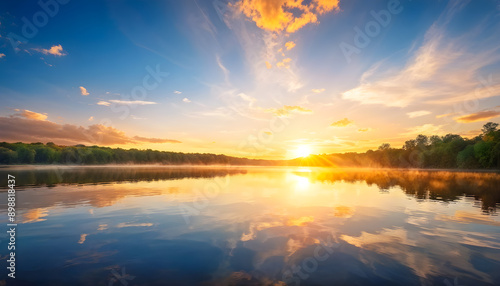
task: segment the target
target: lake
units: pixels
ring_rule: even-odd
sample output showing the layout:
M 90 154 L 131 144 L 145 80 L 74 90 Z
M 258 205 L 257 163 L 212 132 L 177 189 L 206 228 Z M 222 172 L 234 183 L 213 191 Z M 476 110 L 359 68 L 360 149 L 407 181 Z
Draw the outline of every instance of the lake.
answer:
M 118 286 L 151 285 L 495 285 L 500 285 L 500 219 L 497 212 L 500 201 L 500 174 L 483 172 L 405 171 L 393 170 L 263 167 L 148 167 L 105 166 L 101 167 L 20 167 L 0 168 L 1 195 L 4 206 L 7 198 L 7 174 L 16 176 L 16 223 L 16 279 L 7 278 L 7 208 L 2 207 L 1 285 L 114 285 Z

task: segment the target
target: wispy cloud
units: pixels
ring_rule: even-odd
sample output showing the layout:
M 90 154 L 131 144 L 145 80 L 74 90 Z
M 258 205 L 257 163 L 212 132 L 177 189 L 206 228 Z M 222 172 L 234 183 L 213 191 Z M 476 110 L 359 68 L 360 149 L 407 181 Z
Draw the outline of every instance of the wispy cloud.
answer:
M 170 139 L 149 138 L 138 136 L 129 137 L 122 131 L 113 127 L 97 124 L 86 127 L 69 124 L 60 124 L 46 120 L 47 115 L 26 111 L 26 112 L 8 117 L 0 117 L 0 130 L 2 130 L 2 140 L 14 142 L 20 141 L 29 142 L 36 142 L 51 141 L 60 144 L 74 145 L 75 144 L 91 144 L 102 145 L 133 144 L 158 143 L 178 143 L 181 141 Z
M 88 120 L 89 121 L 93 121 L 94 119 L 93 115 L 92 117 L 91 115 Z
M 289 63 L 291 62 L 291 58 L 286 58 L 276 64 L 277 67 L 280 68 L 290 68 L 290 64 Z
M 446 27 L 449 20 L 464 5 L 460 5 L 455 1 L 451 1 L 447 9 L 441 18 L 432 25 L 426 33 L 422 45 L 413 54 L 402 68 L 391 66 L 388 61 L 380 61 L 363 74 L 358 86 L 343 93 L 342 98 L 361 102 L 363 104 L 382 104 L 388 106 L 404 107 L 416 102 L 439 104 L 448 104 L 469 99 L 492 97 L 500 94 L 500 84 L 488 86 L 478 86 L 480 70 L 493 63 L 499 62 L 500 58 L 497 45 L 485 44 L 481 46 L 475 45 L 474 37 L 477 33 L 473 31 L 458 38 L 446 37 Z
M 274 108 L 267 109 L 264 111 L 269 112 L 274 114 L 277 116 L 283 117 L 287 117 L 291 115 L 291 113 L 312 113 L 312 110 L 299 106 L 290 106 L 286 105 L 281 108 L 276 109 Z
M 182 92 L 180 91 L 175 90 L 174 93 L 175 94 L 182 94 Z
M 109 106 L 112 104 L 106 101 L 99 101 L 98 103 L 97 101 L 97 105 L 108 106 Z
M 407 129 L 407 132 L 401 133 L 400 135 L 404 137 L 414 137 L 420 134 L 427 135 L 439 135 L 444 133 L 443 129 L 443 125 L 426 124 L 422 125 L 413 127 Z
M 500 116 L 500 111 L 492 110 L 485 110 L 487 111 L 482 111 L 455 118 L 454 118 L 457 122 L 464 123 L 468 123 L 488 120 Z
M 110 103 L 113 103 L 121 105 L 152 105 L 157 104 L 156 102 L 146 101 L 134 100 L 136 101 L 122 100 L 109 100 Z M 100 104 L 103 105 L 105 104 Z
M 151 143 L 181 143 L 180 141 L 176 140 L 169 139 L 153 138 L 149 138 L 137 136 L 134 136 L 133 139 L 138 142 Z
M 457 113 L 453 112 L 452 113 L 448 113 L 444 114 L 436 115 L 436 118 L 442 118 L 454 115 Z
M 335 127 L 346 127 L 354 124 L 354 121 L 347 118 L 344 118 L 331 124 L 330 126 Z
M 421 110 L 419 111 L 415 111 L 407 113 L 408 117 L 410 118 L 414 118 L 424 116 L 432 113 L 429 111 Z
M 81 95 L 86 96 L 90 95 L 89 94 L 87 90 L 87 89 L 82 86 L 79 87 L 79 88 L 81 92 Z
M 285 43 L 285 46 L 287 50 L 289 50 L 293 49 L 296 45 L 293 41 L 289 41 Z
M 115 227 L 119 228 L 130 227 L 149 227 L 154 225 L 151 223 L 120 223 Z
M 24 110 L 16 109 L 14 110 L 20 112 L 12 116 L 17 117 L 21 117 L 29 119 L 37 120 L 41 121 L 45 121 L 48 117 L 49 116 L 45 113 L 39 113 L 28 110 Z
M 4 53 L 0 53 L 0 59 L 6 56 Z
M 182 101 L 186 103 L 190 103 L 192 101 L 190 99 L 186 98 L 185 97 Z
M 325 91 L 325 89 L 323 88 L 321 89 L 312 89 L 311 91 L 314 93 L 321 93 Z

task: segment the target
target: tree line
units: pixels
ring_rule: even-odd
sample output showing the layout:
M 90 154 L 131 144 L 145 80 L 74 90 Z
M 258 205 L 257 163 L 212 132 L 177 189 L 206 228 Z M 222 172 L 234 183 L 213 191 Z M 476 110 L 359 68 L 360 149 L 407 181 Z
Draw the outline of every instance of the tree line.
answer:
M 128 149 L 81 145 L 69 146 L 65 146 L 57 145 L 51 142 L 46 144 L 40 143 L 12 143 L 2 142 L 0 145 L 0 164 L 8 165 L 17 164 L 53 164 L 76 165 L 128 164 L 160 164 L 179 165 L 183 164 L 202 165 L 222 164 L 223 165 L 266 165 L 273 164 L 273 161 L 232 157 L 231 156 L 211 154 L 170 152 L 147 149 L 148 150 Z
M 444 136 L 432 135 L 434 136 L 418 135 L 415 139 L 406 141 L 402 148 L 393 148 L 387 143 L 382 144 L 377 150 L 369 150 L 364 153 L 327 154 L 311 156 L 306 159 L 294 159 L 296 163 L 302 165 L 314 165 L 368 167 L 411 168 L 452 168 L 475 169 L 500 169 L 500 130 L 497 129 L 499 125 L 498 123 L 489 122 L 483 126 L 481 134 L 473 138 L 464 138 L 456 134 L 448 134 Z
M 448 134 L 444 136 L 434 136 L 418 135 L 415 139 L 406 141 L 402 148 L 393 148 L 387 143 L 382 144 L 377 150 L 369 150 L 364 153 L 352 153 L 313 155 L 307 157 L 290 160 L 265 160 L 242 158 L 205 153 L 186 153 L 149 150 L 128 149 L 81 145 L 69 146 L 63 146 L 52 143 L 0 143 L 0 164 L 8 165 L 15 164 L 58 164 L 81 165 L 120 164 L 165 164 L 176 165 L 180 164 L 209 165 L 215 164 L 226 165 L 277 165 L 367 167 L 416 168 L 433 168 L 500 169 L 500 131 L 497 123 L 489 122 L 482 127 L 482 134 L 470 139 L 462 137 L 456 134 Z

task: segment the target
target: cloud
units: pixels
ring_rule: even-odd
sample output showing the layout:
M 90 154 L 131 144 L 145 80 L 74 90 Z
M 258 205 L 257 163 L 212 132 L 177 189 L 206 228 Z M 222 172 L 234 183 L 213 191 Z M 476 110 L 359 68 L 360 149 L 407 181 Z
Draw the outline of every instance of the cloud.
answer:
M 93 121 L 94 119 L 93 115 L 92 117 L 91 115 L 88 120 L 89 121 Z
M 100 101 L 96 103 L 98 104 L 96 105 L 108 106 L 112 105 L 108 102 L 104 101 Z
M 6 56 L 4 53 L 0 53 L 0 59 Z
M 267 69 L 271 69 L 272 67 L 272 65 L 267 61 L 265 62 L 266 66 Z
M 351 125 L 354 124 L 354 121 L 347 119 L 349 118 L 344 118 L 344 119 L 337 121 L 331 124 L 330 126 L 337 127 L 346 127 Z
M 180 141 L 176 140 L 169 139 L 151 138 L 142 137 L 138 136 L 134 136 L 133 139 L 140 142 L 151 143 L 181 143 Z
M 113 103 L 123 105 L 152 105 L 157 104 L 156 102 L 146 101 L 142 101 L 136 100 L 136 101 L 118 100 L 109 100 L 110 103 Z M 102 105 L 104 105 L 103 103 Z
M 175 94 L 182 94 L 182 92 L 180 91 L 175 90 L 174 93 Z
M 151 223 L 120 223 L 115 227 L 119 228 L 132 227 L 149 227 L 154 225 Z
M 367 132 L 373 130 L 370 128 L 361 128 L 357 130 L 357 131 L 361 133 L 362 132 Z
M 339 4 L 337 0 L 315 0 L 311 1 L 307 4 L 303 4 L 303 0 L 242 0 L 234 4 L 229 4 L 247 17 L 252 19 L 260 29 L 277 32 L 285 31 L 288 33 L 293 33 L 310 23 L 318 23 L 318 14 L 322 14 L 339 9 Z
M 430 114 L 431 114 L 431 112 L 423 110 L 419 111 L 415 111 L 407 113 L 407 114 L 409 117 L 410 118 L 414 118 L 424 116 Z
M 280 68 L 288 68 L 290 67 L 289 63 L 291 62 L 291 58 L 286 58 L 284 59 L 280 62 L 279 62 L 275 65 Z
M 460 37 L 452 38 L 446 36 L 446 26 L 450 19 L 457 11 L 460 2 L 451 1 L 447 10 L 427 31 L 421 44 L 410 56 L 403 67 L 393 66 L 390 61 L 382 61 L 375 64 L 361 76 L 358 86 L 346 91 L 342 94 L 342 98 L 360 102 L 364 104 L 379 104 L 397 107 L 404 107 L 417 102 L 442 105 L 476 99 L 492 97 L 500 94 L 500 83 L 486 82 L 480 75 L 482 69 L 500 61 L 500 55 L 497 47 L 490 41 L 475 38 L 476 33 L 471 32 L 465 33 Z M 481 29 L 481 26 L 476 26 L 470 30 Z
M 289 41 L 288 43 L 287 41 L 285 45 L 287 50 L 289 50 L 293 49 L 296 45 L 293 41 Z
M 48 116 L 45 112 L 44 114 L 35 112 L 28 110 L 21 110 L 17 109 L 15 110 L 21 112 L 19 113 L 14 115 L 14 117 L 21 117 L 29 119 L 37 120 L 41 121 L 45 121 L 47 118 Z
M 399 135 L 406 137 L 414 137 L 420 134 L 427 135 L 437 135 L 445 133 L 442 129 L 443 125 L 425 124 L 424 125 L 412 127 L 407 129 L 407 132 L 402 133 Z
M 459 117 L 455 118 L 454 117 L 455 121 L 462 123 L 469 123 L 474 122 L 487 120 L 493 118 L 500 116 L 500 111 L 488 110 L 486 111 L 482 111 Z
M 87 234 L 81 234 L 80 239 L 78 242 L 80 244 L 82 244 L 86 241 L 86 237 L 89 235 Z
M 437 119 L 446 117 L 457 114 L 454 112 L 452 113 L 443 114 L 439 115 L 436 115 L 436 118 L 439 118 Z
M 68 55 L 67 54 L 64 50 L 63 52 L 63 47 L 60 45 L 55 45 L 48 49 L 33 49 L 46 55 L 62 56 Z
M 267 112 L 270 112 L 276 115 L 276 116 L 285 117 L 290 116 L 291 113 L 310 113 L 313 111 L 306 108 L 299 106 L 290 106 L 286 105 L 281 108 L 277 109 L 273 108 L 264 110 Z
M 184 98 L 182 101 L 186 103 L 190 103 L 192 101 L 187 98 Z
M 30 115 L 15 115 L 7 117 L 0 117 L 0 130 L 2 130 L 2 140 L 10 142 L 47 142 L 51 141 L 63 145 L 88 144 L 110 146 L 108 145 L 129 144 L 160 143 L 180 143 L 176 140 L 140 137 L 138 136 L 132 137 L 128 136 L 122 131 L 118 129 L 100 124 L 96 124 L 85 127 L 69 124 L 61 124 L 45 120 L 46 115 L 40 118 L 33 118 L 32 113 L 24 113 Z
M 325 89 L 323 88 L 321 89 L 312 89 L 311 91 L 315 93 L 321 93 L 325 91 Z
M 87 91 L 87 89 L 82 86 L 80 86 L 81 95 L 86 96 L 90 95 L 89 94 Z

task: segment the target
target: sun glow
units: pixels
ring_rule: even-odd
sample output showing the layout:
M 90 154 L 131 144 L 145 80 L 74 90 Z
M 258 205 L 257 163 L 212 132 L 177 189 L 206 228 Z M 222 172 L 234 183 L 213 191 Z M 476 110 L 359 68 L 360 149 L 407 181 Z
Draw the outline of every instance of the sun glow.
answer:
M 298 146 L 295 150 L 293 150 L 294 157 L 306 157 L 310 155 L 311 155 L 312 151 L 310 146 L 304 145 L 300 145 L 302 146 Z

